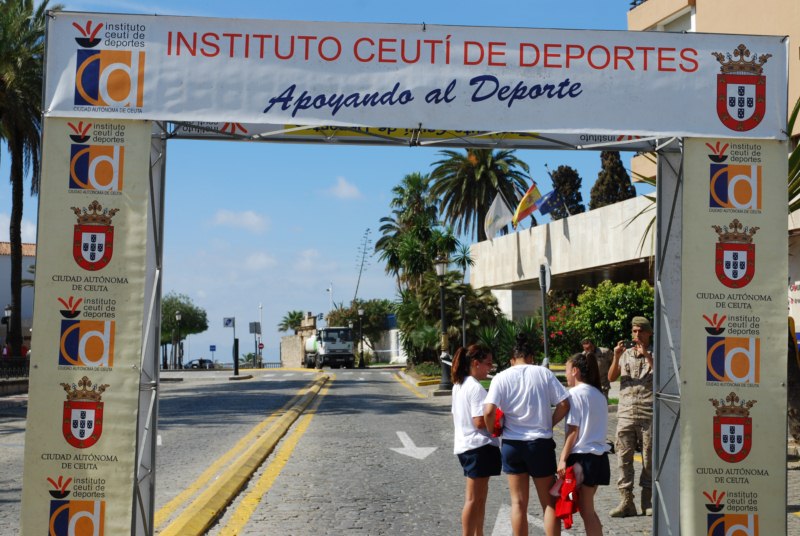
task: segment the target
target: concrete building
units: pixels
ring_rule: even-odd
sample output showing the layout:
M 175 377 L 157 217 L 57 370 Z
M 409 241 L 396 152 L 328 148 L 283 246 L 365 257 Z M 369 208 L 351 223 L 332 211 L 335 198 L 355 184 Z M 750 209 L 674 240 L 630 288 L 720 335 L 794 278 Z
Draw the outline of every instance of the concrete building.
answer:
M 652 266 L 654 238 L 648 227 L 655 215 L 653 203 L 643 195 L 625 201 L 490 240 L 471 245 L 471 254 L 476 263 L 470 270 L 470 282 L 474 288 L 490 288 L 497 297 L 501 309 L 509 318 L 516 320 L 536 314 L 541 305 L 540 267 L 544 263 L 550 267 L 551 277 L 550 289 L 580 289 L 583 285 L 594 286 L 604 280 L 623 282 L 648 279 L 652 281 Z
M 11 269 L 10 242 L 0 242 L 0 282 L 4 283 L 0 288 L 0 310 L 11 304 L 10 273 Z M 22 290 L 21 317 L 22 333 L 25 344 L 30 348 L 31 331 L 33 316 L 34 286 L 23 286 Z M 23 259 L 22 264 L 22 279 L 33 279 L 34 275 L 31 267 L 35 265 L 36 245 L 23 243 L 22 248 Z M 6 335 L 5 330 L 0 329 L 0 338 L 5 342 Z

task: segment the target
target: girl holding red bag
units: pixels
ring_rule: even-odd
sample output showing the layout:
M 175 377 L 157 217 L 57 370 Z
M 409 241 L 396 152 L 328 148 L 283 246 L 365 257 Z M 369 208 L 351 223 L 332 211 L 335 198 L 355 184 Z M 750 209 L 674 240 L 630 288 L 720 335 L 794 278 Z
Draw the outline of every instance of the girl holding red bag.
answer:
M 498 442 L 487 429 L 483 415 L 483 403 L 487 393 L 479 381 L 485 379 L 492 368 L 492 354 L 487 350 L 474 344 L 464 348 L 459 348 L 454 355 L 451 371 L 451 378 L 453 383 L 452 396 L 452 412 L 454 423 L 454 451 L 462 466 L 466 480 L 465 500 L 462 512 L 462 536 L 482 536 L 488 490 L 489 477 L 499 475 L 501 471 L 501 460 Z
M 584 523 L 587 536 L 603 536 L 602 525 L 594 507 L 594 497 L 598 485 L 608 485 L 610 481 L 610 467 L 607 452 L 610 448 L 606 440 L 608 413 L 607 401 L 602 393 L 598 365 L 594 355 L 575 354 L 566 363 L 566 374 L 570 398 L 570 409 L 566 419 L 567 431 L 558 466 L 558 475 L 564 477 L 567 468 L 579 463 L 582 469 L 583 480 L 578 490 L 577 506 Z

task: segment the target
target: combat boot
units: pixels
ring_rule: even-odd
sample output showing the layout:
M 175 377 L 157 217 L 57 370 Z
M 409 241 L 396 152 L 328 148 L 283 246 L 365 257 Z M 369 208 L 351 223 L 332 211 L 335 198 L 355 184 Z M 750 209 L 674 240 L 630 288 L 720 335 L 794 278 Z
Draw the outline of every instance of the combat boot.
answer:
M 620 504 L 614 509 L 609 512 L 610 517 L 620 518 L 637 516 L 637 511 L 634 502 L 634 496 L 632 490 L 620 490 L 622 498 Z
M 653 516 L 652 501 L 652 492 L 651 488 L 642 488 L 641 493 L 641 510 L 643 515 L 648 516 Z

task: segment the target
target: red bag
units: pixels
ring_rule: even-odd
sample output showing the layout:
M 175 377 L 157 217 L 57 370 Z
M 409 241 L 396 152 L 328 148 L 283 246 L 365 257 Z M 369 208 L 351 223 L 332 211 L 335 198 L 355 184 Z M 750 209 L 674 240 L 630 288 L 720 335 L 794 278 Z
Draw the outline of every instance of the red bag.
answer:
M 496 409 L 494 427 L 492 433 L 492 437 L 499 437 L 502 435 L 503 421 L 504 415 L 501 409 L 497 408 Z

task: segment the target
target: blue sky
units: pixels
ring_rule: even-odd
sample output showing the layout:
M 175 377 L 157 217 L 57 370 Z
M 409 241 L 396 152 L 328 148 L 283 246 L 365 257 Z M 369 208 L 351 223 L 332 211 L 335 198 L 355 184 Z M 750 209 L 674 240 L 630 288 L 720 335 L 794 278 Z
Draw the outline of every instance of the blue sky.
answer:
M 170 141 L 168 146 L 167 163 L 164 269 L 164 292 L 174 291 L 188 295 L 194 303 L 208 312 L 209 331 L 188 337 L 186 358 L 210 357 L 209 344 L 217 345 L 216 359 L 230 362 L 232 331 L 221 326 L 223 317 L 235 316 L 241 352 L 253 351 L 253 338 L 247 334 L 247 323 L 259 320 L 259 304 L 263 306 L 264 359 L 277 361 L 280 336 L 276 326 L 286 311 L 297 310 L 326 313 L 329 309 L 329 288 L 332 282 L 334 301 L 347 303 L 353 298 L 358 274 L 359 245 L 369 227 L 373 244 L 378 237 L 379 218 L 390 214 L 391 189 L 409 172 L 429 173 L 432 163 L 439 159 L 437 148 L 367 147 L 197 141 Z M 503 27 L 625 29 L 629 0 L 573 1 L 512 0 L 492 5 L 480 1 L 442 2 L 421 1 L 389 2 L 357 0 L 286 2 L 260 1 L 223 2 L 171 0 L 167 2 L 104 1 L 63 1 L 66 10 L 239 18 L 358 22 L 420 23 Z M 600 167 L 599 152 L 572 152 L 518 151 L 517 156 L 530 165 L 531 174 L 544 194 L 551 186 L 544 167 L 567 164 L 577 168 L 583 178 L 585 203 Z M 377 257 L 372 257 L 360 283 L 359 298 L 395 298 L 395 286 Z M 7 152 L 0 153 L 0 240 L 7 240 L 10 199 Z M 22 240 L 35 242 L 37 199 L 26 197 Z

